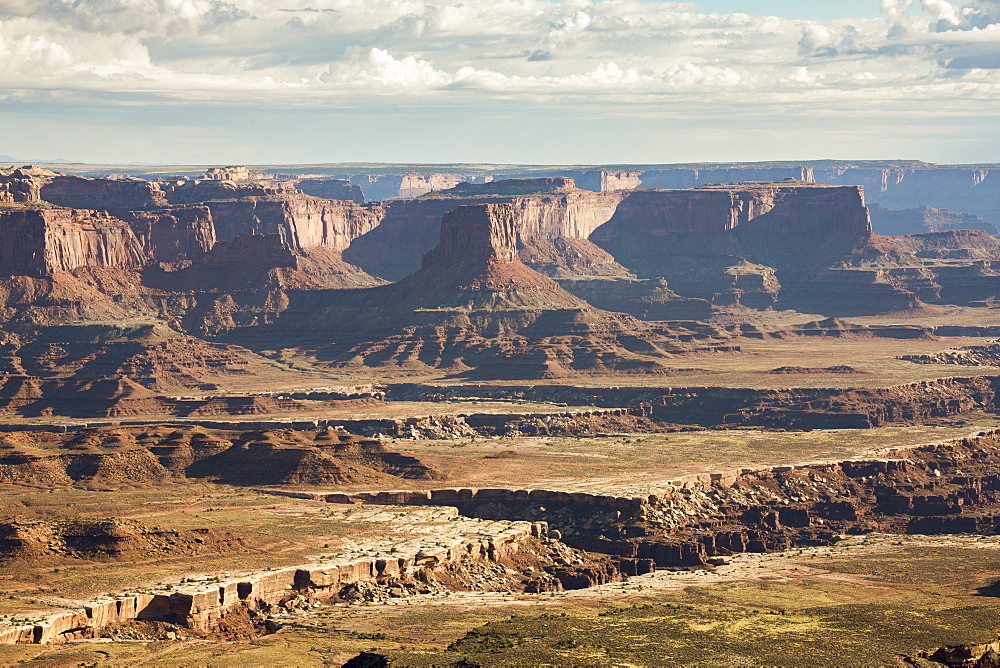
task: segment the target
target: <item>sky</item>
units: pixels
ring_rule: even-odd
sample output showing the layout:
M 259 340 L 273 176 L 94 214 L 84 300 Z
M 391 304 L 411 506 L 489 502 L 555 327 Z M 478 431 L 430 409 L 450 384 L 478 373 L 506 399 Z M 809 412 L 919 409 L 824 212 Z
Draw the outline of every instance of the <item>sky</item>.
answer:
M 838 2 L 595 0 L 0 0 L 0 153 L 22 160 L 66 159 L 90 163 L 289 164 L 354 161 L 385 162 L 531 164 L 652 164 L 717 161 L 914 159 L 943 163 L 1000 163 L 1000 0 L 843 0 Z

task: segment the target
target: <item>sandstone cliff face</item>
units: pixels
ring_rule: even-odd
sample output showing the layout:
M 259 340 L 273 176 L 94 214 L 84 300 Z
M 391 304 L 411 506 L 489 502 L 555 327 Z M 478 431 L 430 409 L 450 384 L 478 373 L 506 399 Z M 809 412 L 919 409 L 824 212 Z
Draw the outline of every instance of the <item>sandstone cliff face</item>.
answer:
M 218 238 L 224 241 L 243 234 L 277 234 L 289 248 L 296 250 L 318 247 L 341 251 L 347 248 L 352 241 L 378 226 L 384 212 L 380 205 L 364 206 L 349 202 L 299 196 L 277 199 L 249 199 L 230 201 L 210 201 L 205 204 L 211 212 Z
M 825 183 L 852 185 L 864 185 L 869 200 L 888 208 L 907 209 L 922 207 L 940 208 L 975 214 L 985 219 L 989 223 L 1000 226 L 1000 170 L 973 168 L 946 168 L 937 167 L 920 169 L 887 169 L 845 168 L 816 171 L 816 180 Z
M 95 179 L 75 176 L 61 175 L 47 180 L 40 188 L 40 196 L 42 200 L 59 206 L 71 208 L 105 210 L 128 209 L 139 209 L 161 207 L 167 204 L 165 194 L 156 183 L 139 179 Z
M 292 196 L 298 193 L 295 189 L 284 184 L 246 181 L 236 182 L 229 180 L 185 180 L 183 181 L 161 181 L 156 184 L 163 189 L 167 201 L 172 205 L 180 205 L 206 202 L 213 200 L 230 200 L 253 197 L 273 197 Z
M 130 223 L 144 250 L 148 257 L 157 262 L 172 263 L 194 259 L 211 250 L 216 241 L 215 229 L 210 210 L 206 207 L 191 206 L 166 210 L 138 211 L 131 211 L 122 216 Z
M 685 296 L 709 299 L 721 304 L 737 303 L 757 307 L 775 304 L 785 280 L 795 283 L 815 271 L 871 247 L 872 232 L 861 189 L 820 186 L 798 182 L 783 182 L 704 187 L 692 190 L 636 191 L 626 195 L 610 220 L 593 233 L 589 239 L 612 254 L 616 260 L 641 277 L 665 277 L 673 288 Z
M 517 235 L 515 214 L 511 206 L 490 204 L 480 207 L 461 207 L 443 217 L 438 246 L 424 256 L 422 266 L 426 268 L 439 263 L 486 263 L 490 262 L 511 263 L 517 260 Z
M 103 212 L 72 210 L 47 209 L 34 211 L 19 211 L 0 213 L 0 271 L 12 275 L 42 276 L 58 272 L 66 272 L 83 267 L 137 269 L 147 264 L 142 245 L 128 224 Z
M 459 206 L 491 202 L 512 204 L 517 220 L 517 231 L 522 260 L 534 268 L 547 274 L 628 275 L 627 271 L 586 239 L 592 231 L 611 218 L 623 195 L 618 193 L 596 193 L 576 189 L 569 178 L 519 179 L 479 185 L 465 184 L 452 190 L 426 198 L 396 201 L 386 205 L 384 217 L 376 229 L 354 241 L 344 254 L 345 260 L 363 268 L 366 272 L 391 280 L 399 280 L 420 268 L 421 256 L 434 246 L 439 234 L 441 216 Z
M 350 176 L 350 183 L 361 188 L 365 199 L 369 201 L 377 201 L 401 198 L 415 198 L 430 192 L 449 189 L 461 183 L 483 183 L 491 181 L 493 177 L 485 176 L 442 173 L 411 174 L 395 174 L 383 175 L 369 174 Z
M 461 206 L 445 215 L 440 227 L 438 247 L 425 254 L 421 270 L 394 284 L 370 289 L 291 294 L 288 308 L 270 331 L 274 341 L 299 345 L 336 367 L 393 366 L 412 369 L 444 368 L 488 378 L 543 378 L 613 370 L 629 373 L 670 373 L 669 369 L 656 358 L 669 358 L 668 350 L 681 350 L 680 341 L 712 338 L 686 329 L 649 325 L 624 314 L 602 312 L 561 288 L 558 283 L 521 263 L 516 246 L 519 223 L 515 203 L 502 202 Z
M 640 184 L 636 187 L 647 189 L 680 189 L 693 188 L 709 184 L 744 182 L 758 182 L 779 181 L 790 179 L 807 182 L 814 181 L 813 169 L 809 167 L 755 167 L 750 166 L 709 169 L 688 169 L 680 168 L 647 170 L 639 173 Z

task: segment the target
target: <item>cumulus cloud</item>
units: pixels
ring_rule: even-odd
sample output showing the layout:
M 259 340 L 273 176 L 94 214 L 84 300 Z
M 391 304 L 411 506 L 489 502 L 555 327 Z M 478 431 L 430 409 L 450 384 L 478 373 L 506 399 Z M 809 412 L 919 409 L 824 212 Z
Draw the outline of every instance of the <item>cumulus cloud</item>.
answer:
M 619 0 L 273 0 L 0 0 L 0 81 L 7 89 L 58 91 L 61 98 L 75 90 L 134 95 L 137 91 L 175 99 L 256 100 L 265 92 L 271 104 L 324 106 L 392 97 L 394 104 L 420 104 L 422 100 L 507 98 L 515 96 L 590 104 L 613 99 L 616 104 L 657 104 L 660 99 L 694 107 L 727 102 L 759 105 L 814 104 L 817 109 L 920 99 L 922 104 L 950 104 L 960 85 L 986 99 L 1000 84 L 997 55 L 1000 51 L 1000 0 L 881 0 L 882 17 L 815 21 L 698 11 L 698 3 Z

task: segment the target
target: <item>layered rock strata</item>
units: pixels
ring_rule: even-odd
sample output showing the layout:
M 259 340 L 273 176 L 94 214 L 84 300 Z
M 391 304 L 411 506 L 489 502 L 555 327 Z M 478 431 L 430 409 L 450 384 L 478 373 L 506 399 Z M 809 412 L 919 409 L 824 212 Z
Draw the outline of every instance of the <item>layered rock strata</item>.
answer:
M 1000 432 L 982 432 L 978 437 L 894 450 L 883 459 L 721 472 L 679 479 L 647 496 L 627 498 L 550 490 L 480 489 L 443 489 L 426 492 L 389 492 L 316 496 L 332 503 L 356 502 L 455 506 L 472 517 L 544 520 L 570 544 L 585 550 L 624 557 L 652 559 L 659 567 L 703 567 L 715 558 L 743 552 L 766 552 L 834 543 L 843 535 L 874 532 L 932 534 L 996 532 L 1000 524 Z
M 577 189 L 570 178 L 533 178 L 507 180 L 484 184 L 465 184 L 446 191 L 415 200 L 400 200 L 387 203 L 383 219 L 376 229 L 354 241 L 344 255 L 345 259 L 372 274 L 397 281 L 420 267 L 422 255 L 431 250 L 439 237 L 442 216 L 460 206 L 484 203 L 503 203 L 512 205 L 516 218 L 517 245 L 521 259 L 530 266 L 549 275 L 630 275 L 612 257 L 587 240 L 592 231 L 611 218 L 622 196 L 615 193 L 595 193 Z
M 282 318 L 275 325 L 272 336 L 286 337 L 291 333 L 338 341 L 317 354 L 336 363 L 371 366 L 434 367 L 501 377 L 542 377 L 603 369 L 641 373 L 666 373 L 670 370 L 657 360 L 669 358 L 670 351 L 685 349 L 686 343 L 702 337 L 711 346 L 713 336 L 680 328 L 650 325 L 625 315 L 601 311 L 565 291 L 558 283 L 521 263 L 516 246 L 519 220 L 515 204 L 501 203 L 459 207 L 443 217 L 439 245 L 424 256 L 421 270 L 391 286 L 331 293 L 294 295 Z M 339 323 L 352 323 L 346 330 Z M 302 339 L 299 345 L 314 345 Z M 266 345 L 262 339 L 252 345 Z
M 409 552 L 404 547 L 389 554 L 338 561 L 330 560 L 233 578 L 210 584 L 188 585 L 169 592 L 143 594 L 96 601 L 77 611 L 53 615 L 41 622 L 28 626 L 0 629 L 0 644 L 53 644 L 98 637 L 105 626 L 139 620 L 166 621 L 180 625 L 200 634 L 210 633 L 230 614 L 246 611 L 264 614 L 293 598 L 308 600 L 331 599 L 342 590 L 363 583 L 386 583 L 412 579 L 426 579 L 433 574 L 469 561 L 496 562 L 518 552 L 524 542 L 545 537 L 548 529 L 544 523 L 512 522 L 495 522 L 481 527 L 475 535 L 460 536 Z

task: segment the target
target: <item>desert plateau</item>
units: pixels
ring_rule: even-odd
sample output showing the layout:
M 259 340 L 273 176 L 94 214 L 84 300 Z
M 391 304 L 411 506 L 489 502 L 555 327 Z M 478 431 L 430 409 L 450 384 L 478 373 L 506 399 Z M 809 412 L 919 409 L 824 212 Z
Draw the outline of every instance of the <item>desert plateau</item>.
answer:
M 0 172 L 0 661 L 5 665 L 288 665 L 402 666 L 599 665 L 835 665 L 992 666 L 1000 664 L 1000 245 L 1000 168 L 845 162 L 576 168 L 468 165 L 449 173 L 418 165 L 274 165 L 158 169 L 123 165 L 10 164 Z
M 1000 0 L 255 0 L 0 0 L 0 668 L 772 668 L 1000 668 Z

